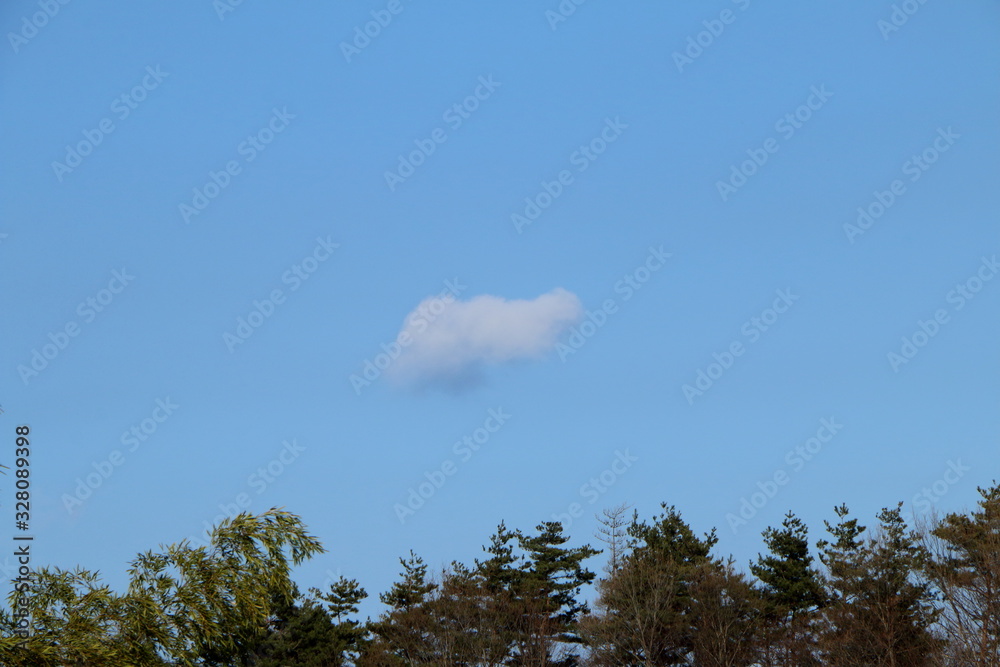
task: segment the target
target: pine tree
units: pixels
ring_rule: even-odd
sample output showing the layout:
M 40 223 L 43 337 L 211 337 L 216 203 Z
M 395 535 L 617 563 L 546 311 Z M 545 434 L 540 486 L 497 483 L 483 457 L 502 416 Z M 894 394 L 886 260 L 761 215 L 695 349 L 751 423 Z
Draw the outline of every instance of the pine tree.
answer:
M 476 572 L 482 577 L 484 585 L 489 592 L 512 591 L 517 589 L 524 577 L 523 567 L 523 559 L 515 555 L 515 550 L 524 536 L 518 531 L 511 531 L 506 528 L 505 523 L 501 522 L 498 526 L 496 533 L 490 538 L 490 545 L 482 549 L 491 556 L 483 561 L 476 560 Z
M 662 513 L 649 525 L 634 518 L 628 530 L 632 543 L 619 568 L 598 583 L 597 615 L 585 620 L 583 634 L 591 648 L 590 662 L 595 665 L 685 665 L 694 649 L 696 630 L 692 590 L 701 569 L 712 565 L 710 553 L 717 540 L 714 529 L 702 538 L 696 536 L 674 507 L 664 504 Z
M 807 527 L 790 511 L 782 522 L 782 529 L 767 528 L 762 535 L 769 552 L 767 556 L 759 555 L 756 563 L 750 565 L 751 572 L 761 583 L 762 610 L 768 626 L 767 650 L 764 657 L 766 664 L 798 666 L 817 664 L 813 655 L 815 613 L 824 603 L 824 595 L 819 572 L 812 567 L 813 558 L 810 554 Z
M 438 629 L 432 626 L 432 618 L 427 605 L 430 595 L 439 587 L 428 579 L 426 565 L 422 559 L 411 551 L 409 559 L 399 558 L 402 568 L 401 579 L 393 584 L 389 591 L 380 595 L 380 601 L 391 608 L 378 619 L 369 625 L 368 629 L 376 639 L 366 647 L 358 661 L 358 665 L 432 664 L 443 659 L 434 642 Z
M 255 658 L 249 662 L 254 667 L 281 667 L 292 664 L 308 667 L 341 667 L 352 662 L 363 640 L 364 630 L 357 622 L 349 619 L 347 615 L 357 613 L 357 605 L 366 595 L 355 581 L 342 578 L 331 586 L 330 592 L 325 594 L 313 587 L 308 597 L 297 596 L 296 602 L 278 610 L 272 624 L 272 630 L 255 652 Z
M 900 513 L 901 503 L 895 509 L 882 509 L 879 515 L 880 530 L 875 536 L 865 539 L 865 528 L 854 519 L 846 519 L 849 512 L 845 505 L 834 509 L 840 520 L 836 526 L 826 525 L 835 542 L 820 541 L 821 559 L 828 569 L 827 594 L 830 602 L 824 611 L 825 626 L 821 640 L 822 653 L 827 664 L 838 666 L 892 665 L 899 667 L 916 667 L 930 664 L 931 659 L 940 652 L 940 644 L 931 631 L 937 615 L 929 585 L 917 577 L 926 564 L 926 554 L 917 542 L 917 535 L 908 529 Z
M 548 601 L 552 619 L 562 631 L 561 639 L 568 641 L 579 641 L 572 630 L 579 615 L 587 612 L 587 605 L 577 600 L 582 586 L 593 581 L 596 575 L 583 566 L 582 562 L 600 552 L 587 545 L 570 549 L 564 546 L 570 538 L 563 534 L 561 522 L 546 522 L 537 526 L 538 536 L 520 537 L 520 545 L 527 555 L 525 582 L 530 590 L 542 593 Z
M 1000 664 L 1000 486 L 995 483 L 991 488 L 978 488 L 981 498 L 978 503 L 979 509 L 968 514 L 951 512 L 942 519 L 933 521 L 926 536 L 927 543 L 932 552 L 932 561 L 928 563 L 927 572 L 944 599 L 943 624 L 952 643 L 951 651 L 954 662 L 977 667 L 995 667 Z
M 411 551 L 409 559 L 399 558 L 400 562 L 403 567 L 401 574 L 402 580 L 394 583 L 389 592 L 380 595 L 380 601 L 396 610 L 408 611 L 420 605 L 437 586 L 427 578 L 427 567 L 423 560 Z
M 333 643 L 340 661 L 337 665 L 346 664 L 356 656 L 363 645 L 367 631 L 363 625 L 350 617 L 358 613 L 360 603 L 367 597 L 367 593 L 356 580 L 341 577 L 331 584 L 329 591 L 323 592 L 316 588 L 310 588 L 311 597 L 310 602 L 316 605 L 323 605 L 331 623 Z
M 582 586 L 593 580 L 594 574 L 582 567 L 582 562 L 598 552 L 589 547 L 567 548 L 568 537 L 563 535 L 561 523 L 549 522 L 538 525 L 539 535 L 527 536 L 518 530 L 510 531 L 502 522 L 484 550 L 490 557 L 477 562 L 471 573 L 481 589 L 480 607 L 483 617 L 490 619 L 490 626 L 479 631 L 490 638 L 489 653 L 494 656 L 498 655 L 497 646 L 506 645 L 506 665 L 547 665 L 570 664 L 574 658 L 566 645 L 581 642 L 575 630 L 578 615 L 587 611 L 586 606 L 576 601 Z

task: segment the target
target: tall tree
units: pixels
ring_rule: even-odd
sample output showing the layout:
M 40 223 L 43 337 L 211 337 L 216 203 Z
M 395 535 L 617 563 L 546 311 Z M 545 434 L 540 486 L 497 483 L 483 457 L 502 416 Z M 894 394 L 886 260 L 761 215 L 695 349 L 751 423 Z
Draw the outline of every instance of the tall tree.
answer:
M 358 612 L 358 604 L 366 597 L 366 593 L 356 581 L 340 577 L 325 593 L 316 588 L 310 588 L 307 596 L 297 595 L 294 603 L 280 607 L 271 623 L 270 632 L 256 648 L 249 663 L 255 667 L 280 667 L 292 663 L 305 667 L 341 667 L 352 663 L 364 641 L 366 630 L 362 625 L 349 617 Z
M 731 559 L 725 562 L 710 559 L 693 569 L 690 582 L 692 635 L 691 661 L 699 667 L 748 667 L 759 664 L 763 620 L 755 591 L 744 575 L 736 571 Z
M 526 622 L 520 649 L 521 661 L 515 664 L 538 665 L 562 665 L 574 664 L 574 659 L 563 644 L 581 644 L 582 640 L 577 631 L 577 622 L 580 615 L 588 612 L 587 604 L 578 600 L 582 586 L 594 580 L 595 574 L 582 566 L 584 561 L 600 552 L 587 545 L 580 547 L 565 547 L 570 537 L 563 534 L 562 524 L 558 522 L 543 522 L 536 527 L 538 534 L 533 536 L 519 535 L 520 548 L 525 552 L 524 575 L 521 580 L 520 598 L 525 606 L 522 615 Z
M 1000 665 L 1000 486 L 995 483 L 991 488 L 979 488 L 978 510 L 968 513 L 950 513 L 940 519 L 934 518 L 925 533 L 926 544 L 932 555 L 927 570 L 932 581 L 944 600 L 942 623 L 952 644 L 952 659 L 958 664 L 980 667 Z
M 472 569 L 454 562 L 451 569 L 442 574 L 441 584 L 429 604 L 433 627 L 440 639 L 442 655 L 450 660 L 449 665 L 476 665 L 482 667 L 497 667 L 510 664 L 517 646 L 516 607 L 506 591 L 487 588 L 485 578 Z
M 849 511 L 846 506 L 836 507 L 839 524 L 826 526 L 834 541 L 819 541 L 820 557 L 828 569 L 827 594 L 830 602 L 823 612 L 825 625 L 821 641 L 822 653 L 827 664 L 850 666 L 883 665 L 897 667 L 917 667 L 931 664 L 940 652 L 940 643 L 931 631 L 937 616 L 929 583 L 918 579 L 926 564 L 926 555 L 918 542 L 918 536 L 908 529 L 901 515 L 901 504 L 895 508 L 882 510 L 878 516 L 880 523 L 878 534 L 865 539 L 865 527 L 848 518 Z
M 757 562 L 750 565 L 751 572 L 760 581 L 760 594 L 767 630 L 766 649 L 762 657 L 765 665 L 784 665 L 797 667 L 818 664 L 814 655 L 814 625 L 817 611 L 824 603 L 824 594 L 819 572 L 812 567 L 813 559 L 809 547 L 807 527 L 790 511 L 783 521 L 781 530 L 768 527 L 762 535 L 769 552 L 767 556 L 759 555 Z
M 529 615 L 526 609 L 527 604 L 524 595 L 526 571 L 525 557 L 517 552 L 524 536 L 519 530 L 510 531 L 502 521 L 490 539 L 489 545 L 482 548 L 490 558 L 475 561 L 475 566 L 468 578 L 476 583 L 469 586 L 478 589 L 483 618 L 487 625 L 479 630 L 482 635 L 489 638 L 489 652 L 496 664 L 507 664 L 514 659 L 524 641 Z
M 0 609 L 0 664 L 11 666 L 83 665 L 240 664 L 263 635 L 278 604 L 291 602 L 295 589 L 289 577 L 290 567 L 324 550 L 318 540 L 308 534 L 299 517 L 276 508 L 259 515 L 241 514 L 224 521 L 210 532 L 209 547 L 191 547 L 186 541 L 168 546 L 163 551 L 141 553 L 129 567 L 130 583 L 126 594 L 118 594 L 100 583 L 97 574 L 83 570 L 69 571 L 46 567 L 35 572 L 26 601 L 33 621 L 35 634 L 25 639 L 13 636 L 14 620 L 10 613 Z M 9 597 L 12 609 L 19 600 L 17 590 Z
M 523 558 L 514 551 L 524 536 L 518 531 L 510 531 L 502 521 L 498 526 L 497 531 L 491 536 L 489 546 L 484 546 L 483 551 L 490 555 L 488 559 L 475 561 L 476 571 L 482 578 L 485 586 L 489 592 L 509 591 L 517 589 L 524 577 L 523 564 Z
M 656 666 L 685 665 L 694 648 L 696 627 L 694 623 L 692 588 L 700 569 L 711 564 L 710 551 L 717 541 L 714 530 L 699 539 L 674 508 L 663 503 L 663 512 L 649 525 L 635 517 L 627 530 L 634 543 L 621 560 L 621 566 L 598 583 L 597 613 L 583 623 L 583 634 L 591 648 L 590 663 L 597 665 L 633 665 Z
M 630 507 L 626 502 L 611 508 L 605 508 L 597 518 L 600 525 L 596 537 L 607 545 L 608 559 L 604 568 L 607 573 L 613 573 L 620 566 L 622 558 L 627 549 L 627 530 L 629 522 L 624 515 Z
M 380 599 L 391 608 L 370 628 L 377 640 L 365 649 L 358 665 L 420 665 L 444 664 L 545 666 L 573 664 L 573 656 L 566 646 L 581 642 L 575 630 L 578 616 L 587 609 L 578 599 L 581 588 L 595 577 L 581 563 L 597 552 L 588 546 L 569 548 L 560 523 L 539 524 L 537 535 L 526 536 L 501 524 L 484 549 L 489 557 L 470 568 L 455 562 L 434 582 L 429 580 L 424 562 L 415 556 L 403 561 L 401 580 Z
M 401 580 L 393 584 L 388 592 L 380 595 L 380 601 L 394 609 L 405 611 L 411 610 L 423 603 L 429 593 L 438 586 L 428 579 L 427 566 L 422 558 L 411 551 L 408 559 L 400 558 L 400 563 L 403 567 L 401 574 Z
M 430 626 L 431 617 L 427 605 L 430 594 L 439 587 L 429 579 L 425 562 L 411 551 L 409 559 L 399 558 L 403 568 L 399 580 L 393 584 L 389 591 L 380 595 L 380 601 L 389 607 L 388 611 L 368 627 L 376 638 L 359 657 L 359 665 L 426 665 L 435 664 L 443 658 L 435 644 L 436 629 Z

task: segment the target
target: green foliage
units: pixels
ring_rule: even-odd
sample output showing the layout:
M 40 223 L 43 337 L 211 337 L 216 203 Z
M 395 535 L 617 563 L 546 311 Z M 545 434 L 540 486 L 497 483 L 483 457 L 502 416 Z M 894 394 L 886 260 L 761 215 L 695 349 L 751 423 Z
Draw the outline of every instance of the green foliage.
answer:
M 365 640 L 366 628 L 348 617 L 358 612 L 358 605 L 367 595 L 357 582 L 341 577 L 326 593 L 311 587 L 309 596 L 298 596 L 294 603 L 277 608 L 269 634 L 258 645 L 250 662 L 255 667 L 280 667 L 291 664 L 303 667 L 339 667 L 350 664 L 357 656 Z
M 718 541 L 714 528 L 702 538 L 697 537 L 675 508 L 661 503 L 662 512 L 650 526 L 635 519 L 627 531 L 638 543 L 633 547 L 632 557 L 645 557 L 662 558 L 684 565 L 696 565 L 708 558 L 711 550 Z
M 815 657 L 815 625 L 818 610 L 825 604 L 825 596 L 819 572 L 812 567 L 813 558 L 810 554 L 807 527 L 790 511 L 785 517 L 780 530 L 769 527 L 762 534 L 769 551 L 768 556 L 759 556 L 757 562 L 750 565 L 751 572 L 758 579 L 761 610 L 766 622 L 762 651 L 764 664 L 805 666 L 817 664 Z
M 403 567 L 402 580 L 394 584 L 389 592 L 380 595 L 380 601 L 394 609 L 405 611 L 420 605 L 437 586 L 427 579 L 427 567 L 423 560 L 411 551 L 409 559 L 399 558 L 400 562 Z
M 840 520 L 836 526 L 827 525 L 833 541 L 820 541 L 821 559 L 828 568 L 827 592 L 830 602 L 824 611 L 825 628 L 820 642 L 828 665 L 927 665 L 942 647 L 931 631 L 938 615 L 929 584 L 916 577 L 926 566 L 926 553 L 919 543 L 919 536 L 908 529 L 901 515 L 901 502 L 895 509 L 883 509 L 878 516 L 880 524 L 877 535 L 865 538 L 865 528 L 847 517 L 849 513 L 845 505 L 834 509 Z
M 428 579 L 426 565 L 422 559 L 411 551 L 409 559 L 399 558 L 402 569 L 400 581 L 395 582 L 389 591 L 380 595 L 380 601 L 390 607 L 389 611 L 368 627 L 376 638 L 361 661 L 366 664 L 427 664 L 437 652 L 433 642 L 434 632 L 427 632 L 433 621 L 427 605 L 429 597 L 439 586 Z
M 714 530 L 699 537 L 671 505 L 646 523 L 635 514 L 625 530 L 624 506 L 605 513 L 603 535 L 614 555 L 606 577 L 596 582 L 595 614 L 583 600 L 583 589 L 597 578 L 584 564 L 599 552 L 589 546 L 571 547 L 560 522 L 542 522 L 530 535 L 500 524 L 484 549 L 486 557 L 470 566 L 455 562 L 435 577 L 416 553 L 400 559 L 401 577 L 379 598 L 388 608 L 376 621 L 354 619 L 367 593 L 356 581 L 341 577 L 325 591 L 313 588 L 301 596 L 289 577 L 292 568 L 323 549 L 296 516 L 275 508 L 258 516 L 242 514 L 215 527 L 206 546 L 195 547 L 184 541 L 137 555 L 128 568 L 129 584 L 124 594 L 109 589 L 93 571 L 41 568 L 8 597 L 10 610 L 0 610 L 0 663 L 6 667 L 120 666 L 347 667 L 409 667 L 415 665 L 496 667 L 657 666 L 776 667 L 780 666 L 913 667 L 948 664 L 990 667 L 1000 664 L 1000 486 L 982 490 L 978 510 L 933 519 L 922 535 L 908 527 L 899 507 L 882 509 L 871 532 L 842 505 L 835 508 L 836 524 L 826 523 L 828 537 L 817 544 L 821 568 L 814 568 L 806 526 L 790 511 L 780 526 L 762 532 L 767 551 L 749 566 L 755 582 L 712 553 L 718 541 Z M 35 634 L 19 637 L 14 609 L 27 605 Z
M 35 631 L 27 640 L 14 636 L 15 622 L 9 611 L 0 612 L 0 661 L 3 665 L 42 667 L 71 664 L 128 665 L 229 665 L 244 659 L 253 645 L 263 636 L 276 601 L 291 602 L 293 590 L 289 569 L 322 550 L 321 544 L 307 533 L 298 516 L 273 508 L 258 516 L 243 514 L 224 521 L 211 532 L 208 547 L 191 547 L 186 541 L 165 547 L 164 551 L 140 554 L 129 567 L 130 584 L 126 593 L 119 594 L 100 584 L 97 573 L 44 568 L 34 573 L 27 599 Z M 8 598 L 12 609 L 15 605 L 16 592 Z
M 950 513 L 932 525 L 928 539 L 933 548 L 932 558 L 927 565 L 927 572 L 943 599 L 944 625 L 949 636 L 955 639 L 954 660 L 963 664 L 993 667 L 1000 663 L 1000 485 L 995 484 L 989 488 L 979 488 L 978 509 L 968 514 Z
M 592 582 L 596 575 L 583 567 L 581 562 L 601 552 L 588 546 L 576 548 L 566 548 L 569 537 L 563 534 L 561 522 L 545 522 L 537 526 L 538 535 L 529 537 L 519 536 L 520 546 L 528 556 L 522 584 L 527 594 L 540 595 L 544 600 L 544 606 L 557 631 L 559 639 L 576 643 L 580 640 L 573 632 L 574 625 L 579 615 L 588 611 L 586 604 L 577 601 L 582 585 Z
M 569 548 L 560 523 L 550 522 L 538 525 L 538 535 L 527 536 L 518 531 L 509 531 L 502 522 L 484 550 L 490 556 L 471 568 L 455 562 L 435 583 L 428 579 L 425 563 L 412 553 L 409 559 L 401 559 L 401 578 L 381 599 L 391 609 L 369 627 L 375 638 L 360 658 L 359 665 L 423 664 L 546 665 L 572 664 L 567 644 L 581 641 L 575 631 L 577 617 L 587 609 L 577 598 L 582 586 L 592 581 L 595 575 L 584 568 L 581 562 L 598 552 L 588 547 Z
M 812 566 L 813 558 L 809 553 L 808 528 L 790 511 L 782 522 L 782 529 L 767 528 L 762 534 L 770 555 L 758 557 L 757 563 L 749 565 L 751 572 L 762 584 L 764 598 L 769 605 L 771 612 L 783 618 L 796 616 L 822 606 L 824 595 L 818 572 Z
M 523 537 L 518 531 L 509 531 L 503 522 L 498 525 L 497 531 L 490 539 L 490 545 L 483 550 L 491 556 L 484 561 L 476 561 L 476 568 L 478 573 L 483 579 L 484 585 L 487 590 L 494 593 L 516 589 L 523 576 L 523 572 L 521 568 L 522 559 L 515 555 L 515 547 Z
M 635 518 L 627 531 L 633 542 L 621 559 L 620 566 L 599 583 L 598 614 L 584 623 L 583 634 L 592 648 L 592 663 L 600 665 L 683 665 L 695 647 L 697 626 L 696 622 L 694 588 L 697 581 L 710 575 L 710 570 L 722 566 L 710 558 L 711 549 L 717 541 L 714 529 L 702 538 L 697 537 L 675 508 L 664 503 L 662 512 L 650 525 Z

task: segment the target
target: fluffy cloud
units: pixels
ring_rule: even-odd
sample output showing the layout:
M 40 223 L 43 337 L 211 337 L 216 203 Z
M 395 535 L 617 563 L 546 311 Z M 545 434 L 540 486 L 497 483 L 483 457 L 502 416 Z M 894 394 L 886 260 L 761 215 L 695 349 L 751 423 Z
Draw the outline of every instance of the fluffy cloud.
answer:
M 581 318 L 583 311 L 579 298 L 561 287 L 530 300 L 509 300 L 489 295 L 481 295 L 466 301 L 456 301 L 452 297 L 427 299 L 405 318 L 403 328 L 396 340 L 402 343 L 400 355 L 388 370 L 389 376 L 398 383 L 412 387 L 437 386 L 457 390 L 480 381 L 483 367 L 542 357 L 553 349 L 561 335 Z

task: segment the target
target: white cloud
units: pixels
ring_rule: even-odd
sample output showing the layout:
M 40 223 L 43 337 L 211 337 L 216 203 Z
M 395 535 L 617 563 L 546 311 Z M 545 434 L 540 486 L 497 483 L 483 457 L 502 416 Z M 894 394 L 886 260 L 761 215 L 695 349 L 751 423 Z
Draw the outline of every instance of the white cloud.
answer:
M 554 348 L 561 335 L 582 317 L 583 308 L 577 296 L 560 287 L 531 300 L 509 300 L 489 295 L 477 296 L 467 301 L 458 301 L 451 297 L 426 299 L 405 318 L 403 328 L 396 340 L 403 344 L 400 354 L 388 371 L 391 378 L 399 383 L 416 387 L 439 386 L 451 389 L 459 389 L 479 381 L 483 367 L 542 357 Z

